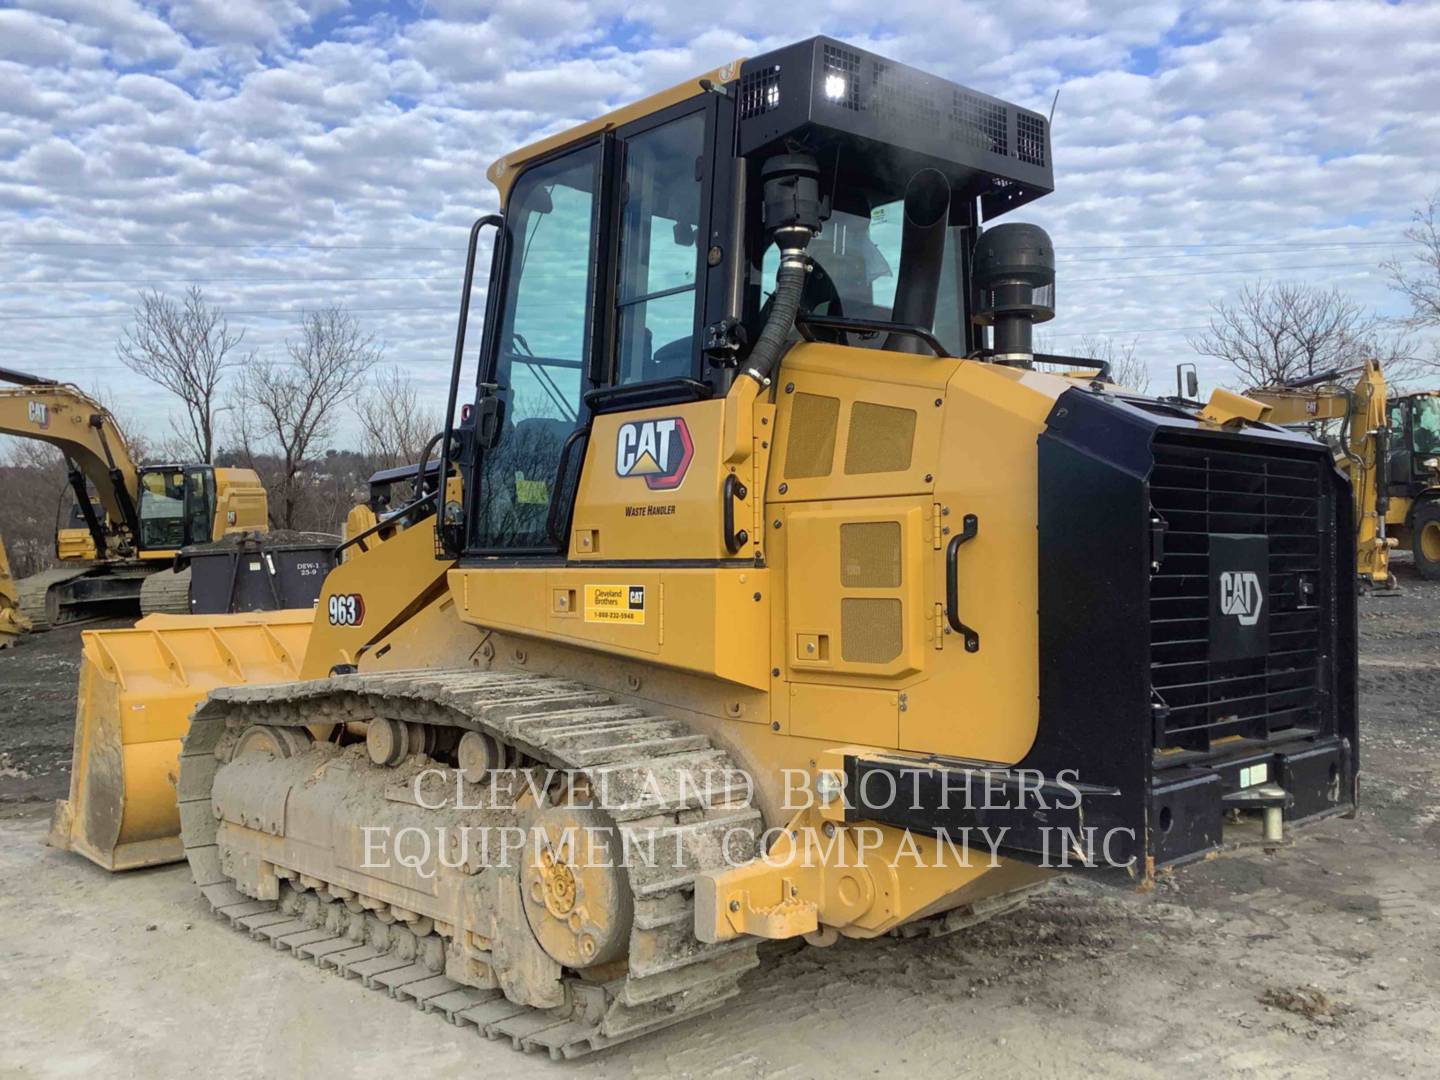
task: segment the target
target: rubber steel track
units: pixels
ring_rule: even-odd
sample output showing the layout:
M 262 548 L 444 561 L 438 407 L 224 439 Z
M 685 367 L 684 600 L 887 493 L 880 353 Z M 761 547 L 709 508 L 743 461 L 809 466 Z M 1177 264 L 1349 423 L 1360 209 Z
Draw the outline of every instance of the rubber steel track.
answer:
M 159 613 L 180 614 L 191 614 L 189 593 L 191 574 L 189 568 L 178 573 L 163 570 L 152 574 L 145 578 L 141 586 L 140 601 L 142 616 Z
M 546 1051 L 555 1059 L 576 1057 L 699 1016 L 737 994 L 740 977 L 759 963 L 753 938 L 709 946 L 694 937 L 693 881 L 696 874 L 754 856 L 762 825 L 745 788 L 703 792 L 693 777 L 735 769 L 727 755 L 681 721 L 658 717 L 569 680 L 520 674 L 419 671 L 350 676 L 265 687 L 217 689 L 197 711 L 183 748 L 178 786 L 183 841 L 196 883 L 217 912 L 238 928 L 304 958 L 441 1015 L 455 1024 L 471 1024 L 492 1039 L 508 1038 L 516 1049 Z M 626 974 L 604 984 L 565 975 L 566 1005 L 539 1010 L 509 1001 L 499 990 L 469 987 L 444 976 L 423 939 L 378 946 L 325 895 L 283 893 L 280 901 L 255 900 L 241 893 L 221 870 L 211 798 L 212 783 L 240 732 L 253 723 L 284 727 L 380 717 L 488 732 L 543 764 L 580 773 L 606 795 L 604 808 L 628 840 L 641 838 L 678 859 L 633 860 L 627 871 L 635 906 Z
M 48 600 L 49 591 L 90 572 L 92 568 L 88 566 L 74 567 L 56 567 L 17 581 L 17 597 L 20 609 L 30 620 L 34 631 L 39 632 L 50 629 L 52 625 Z

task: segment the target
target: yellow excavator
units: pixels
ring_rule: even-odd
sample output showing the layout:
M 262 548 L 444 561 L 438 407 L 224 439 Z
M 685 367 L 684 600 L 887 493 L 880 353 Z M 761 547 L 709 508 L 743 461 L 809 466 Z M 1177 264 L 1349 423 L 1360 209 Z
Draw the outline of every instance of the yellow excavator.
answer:
M 157 574 L 168 568 L 181 548 L 247 532 L 265 532 L 268 526 L 266 493 L 254 470 L 218 468 L 204 464 L 138 465 L 118 424 L 109 410 L 74 386 L 0 367 L 0 397 L 0 434 L 43 441 L 60 449 L 66 460 L 74 501 L 69 523 L 57 531 L 57 553 L 63 565 L 19 582 L 19 605 L 38 630 L 73 621 L 154 611 L 189 612 L 186 574 Z
M 0 649 L 7 648 L 14 644 L 19 635 L 31 629 L 29 619 L 20 611 L 15 581 L 11 573 L 8 557 L 3 541 L 0 541 Z
M 1134 885 L 1245 836 L 1353 811 L 1357 798 L 1356 633 L 1350 490 L 1322 443 L 1259 420 L 1264 406 L 1218 390 L 1204 407 L 1035 370 L 1032 327 L 1054 314 L 1054 251 L 1042 229 L 997 220 L 1054 187 L 1045 116 L 829 38 L 813 38 L 720 69 L 501 158 L 489 170 L 504 209 L 471 229 L 446 418 L 456 417 L 477 247 L 494 232 L 475 393 L 439 441 L 436 490 L 351 537 L 312 614 L 146 619 L 133 629 L 87 633 L 72 798 L 57 811 L 55 840 L 131 866 L 185 855 L 197 886 L 224 921 L 285 951 L 520 1047 L 567 1059 L 695 1018 L 733 999 L 763 940 L 948 933 L 1005 910 L 1065 869 Z
M 1389 591 L 1397 585 L 1389 564 L 1389 552 L 1398 546 L 1411 549 L 1416 570 L 1427 580 L 1440 580 L 1440 391 L 1390 396 L 1381 364 L 1372 358 L 1359 366 L 1246 392 L 1248 396 L 1269 406 L 1267 421 L 1286 426 L 1312 426 L 1338 421 L 1338 429 L 1330 434 L 1339 468 L 1349 477 L 1353 493 L 1357 571 L 1362 587 Z

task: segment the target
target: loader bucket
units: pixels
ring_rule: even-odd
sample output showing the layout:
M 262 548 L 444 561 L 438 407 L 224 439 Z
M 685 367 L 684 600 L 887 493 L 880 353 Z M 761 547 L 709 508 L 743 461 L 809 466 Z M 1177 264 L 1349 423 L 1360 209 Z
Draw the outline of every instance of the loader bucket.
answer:
M 77 852 L 110 871 L 130 869 L 183 860 L 175 786 L 181 745 L 193 708 L 212 688 L 248 683 L 273 683 L 295 680 L 310 636 L 313 611 L 307 609 L 206 617 L 153 614 L 131 628 L 84 632 L 69 799 L 57 801 L 48 842 L 52 847 Z

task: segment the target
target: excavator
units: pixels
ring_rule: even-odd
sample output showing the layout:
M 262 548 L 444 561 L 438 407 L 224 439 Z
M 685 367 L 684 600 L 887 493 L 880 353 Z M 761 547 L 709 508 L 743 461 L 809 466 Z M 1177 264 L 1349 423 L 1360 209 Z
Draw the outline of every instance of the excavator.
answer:
M 30 621 L 19 609 L 18 597 L 7 554 L 3 541 L 0 541 L 0 649 L 5 649 L 13 645 L 18 637 L 30 629 Z
M 43 441 L 58 448 L 65 457 L 74 500 L 69 523 L 57 531 L 57 553 L 63 565 L 19 582 L 19 606 L 38 630 L 68 622 L 157 611 L 189 612 L 187 575 L 162 573 L 182 548 L 245 532 L 267 531 L 267 494 L 254 470 L 218 468 L 201 464 L 138 466 L 115 419 L 105 407 L 72 385 L 2 368 L 0 394 L 0 434 Z
M 1032 326 L 1054 316 L 1055 252 L 1043 229 L 999 219 L 1054 189 L 1046 116 L 824 36 L 733 63 L 503 157 L 488 169 L 502 208 L 472 226 L 434 490 L 349 538 L 314 611 L 211 618 L 161 616 L 86 636 L 75 769 L 95 780 L 56 811 L 56 843 L 94 835 L 133 866 L 179 856 L 223 922 L 282 951 L 522 1049 L 570 1059 L 702 1016 L 737 996 L 763 942 L 949 933 L 1012 908 L 1063 871 L 1142 888 L 1173 867 L 1357 807 L 1356 624 L 1351 494 L 1324 444 L 1261 419 L 1265 406 L 1219 389 L 1203 404 L 1125 392 L 1084 360 L 1081 378 L 1037 370 Z M 461 392 L 477 251 L 493 235 L 474 389 Z
M 1338 467 L 1350 478 L 1353 493 L 1357 574 L 1362 588 L 1376 592 L 1394 591 L 1397 582 L 1389 566 L 1390 551 L 1397 547 L 1410 548 L 1417 573 L 1427 580 L 1440 580 L 1440 392 L 1420 392 L 1391 397 L 1381 364 L 1371 358 L 1355 368 L 1329 371 L 1294 381 L 1247 391 L 1247 396 L 1269 406 L 1268 422 L 1293 427 L 1339 422 L 1333 437 Z

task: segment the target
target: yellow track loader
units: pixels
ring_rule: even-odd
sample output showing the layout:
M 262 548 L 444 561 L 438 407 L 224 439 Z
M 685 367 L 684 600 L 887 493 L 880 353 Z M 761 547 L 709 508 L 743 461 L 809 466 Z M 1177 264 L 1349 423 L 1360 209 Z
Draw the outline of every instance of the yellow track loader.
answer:
M 1289 426 L 1309 426 L 1337 420 L 1340 428 L 1334 435 L 1338 467 L 1349 477 L 1353 489 L 1357 572 L 1363 588 L 1393 589 L 1396 581 L 1389 567 L 1389 552 L 1397 546 L 1411 549 L 1416 570 L 1427 579 L 1440 580 L 1440 391 L 1391 396 L 1379 361 L 1367 360 L 1357 368 L 1327 372 L 1310 378 L 1246 392 L 1248 396 L 1269 406 L 1268 422 Z
M 437 488 L 388 539 L 366 529 L 326 581 L 302 656 L 260 615 L 246 647 L 203 620 L 89 635 L 86 660 L 120 726 L 166 701 L 167 756 L 178 750 L 178 836 L 197 886 L 225 921 L 292 954 L 523 1048 L 570 1058 L 697 1017 L 735 997 L 762 940 L 948 932 L 1004 910 L 1063 869 L 1142 884 L 1263 822 L 1266 834 L 1356 807 L 1355 614 L 1350 491 L 1323 444 L 1258 420 L 1259 405 L 1219 393 L 1204 409 L 1036 370 L 1031 329 L 1054 314 L 1054 251 L 1042 229 L 996 220 L 1053 189 L 1046 117 L 826 37 L 735 63 L 500 159 L 489 169 L 503 208 L 472 228 L 446 417 L 455 418 L 477 248 L 494 232 L 476 391 L 440 444 Z
M 11 574 L 7 551 L 0 540 L 0 649 L 10 647 L 19 635 L 30 629 L 30 622 L 20 609 L 15 581 Z
M 267 496 L 254 470 L 178 464 L 140 467 L 132 457 L 127 440 L 109 410 L 75 387 L 16 371 L 0 368 L 0 382 L 15 384 L 0 388 L 0 434 L 43 441 L 58 448 L 65 457 L 75 501 L 70 523 L 57 532 L 57 552 L 65 566 L 33 575 L 19 583 L 19 604 L 37 629 L 97 617 L 155 611 L 189 612 L 186 575 L 161 575 L 183 546 L 206 543 L 244 532 L 267 530 Z

